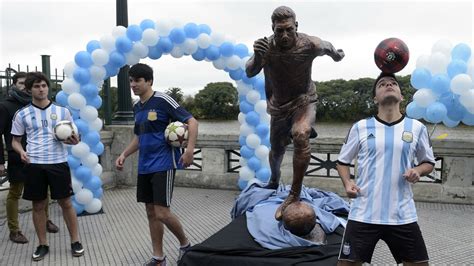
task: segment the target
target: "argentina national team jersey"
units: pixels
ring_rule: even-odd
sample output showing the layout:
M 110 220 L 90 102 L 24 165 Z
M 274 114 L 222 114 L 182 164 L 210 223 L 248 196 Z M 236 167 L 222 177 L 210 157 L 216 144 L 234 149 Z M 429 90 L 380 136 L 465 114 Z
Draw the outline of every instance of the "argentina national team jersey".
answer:
M 41 108 L 32 104 L 30 104 L 17 111 L 13 119 L 11 134 L 15 136 L 23 136 L 26 132 L 27 138 L 27 142 L 26 151 L 31 163 L 40 164 L 53 164 L 62 163 L 67 161 L 67 150 L 65 145 L 61 142 L 55 139 L 54 134 L 54 128 L 57 122 L 64 120 L 73 121 L 70 111 L 66 108 L 52 102 L 44 108 Z
M 374 224 L 397 225 L 406 224 L 417 221 L 417 217 L 411 185 L 403 176 L 406 171 L 415 166 L 415 158 L 418 163 L 426 162 L 434 165 L 435 161 L 426 127 L 420 122 L 411 118 L 403 117 L 398 121 L 388 124 L 377 117 L 373 117 L 359 121 L 353 125 L 339 154 L 338 163 L 348 165 L 357 157 L 357 178 L 356 183 L 360 190 L 357 196 L 351 205 L 349 219 L 361 222 Z
M 146 174 L 178 168 L 181 168 L 177 163 L 180 156 L 180 150 L 169 145 L 165 139 L 164 132 L 168 124 L 172 121 L 176 121 L 185 122 L 193 116 L 183 108 L 172 98 L 168 95 L 160 92 L 155 91 L 153 96 L 144 103 L 138 102 L 134 105 L 135 122 L 134 133 L 138 136 L 139 144 L 139 151 L 138 174 Z

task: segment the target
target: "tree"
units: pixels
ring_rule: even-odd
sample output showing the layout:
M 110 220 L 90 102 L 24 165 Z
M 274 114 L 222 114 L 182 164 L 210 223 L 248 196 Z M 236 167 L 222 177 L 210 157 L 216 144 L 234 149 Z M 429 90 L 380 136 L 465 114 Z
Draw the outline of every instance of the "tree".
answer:
M 165 93 L 173 98 L 177 103 L 181 105 L 183 103 L 184 99 L 184 95 L 181 89 L 182 88 L 173 87 L 166 90 Z
M 205 88 L 199 91 L 196 95 L 194 101 L 193 115 L 202 119 L 236 119 L 239 112 L 238 95 L 236 88 L 229 82 L 208 83 Z

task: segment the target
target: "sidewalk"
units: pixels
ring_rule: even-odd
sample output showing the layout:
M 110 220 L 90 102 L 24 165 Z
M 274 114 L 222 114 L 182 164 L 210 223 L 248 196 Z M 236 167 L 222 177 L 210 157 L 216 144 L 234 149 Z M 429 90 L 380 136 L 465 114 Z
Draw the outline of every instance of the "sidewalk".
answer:
M 70 252 L 69 237 L 58 204 L 51 205 L 50 212 L 51 219 L 61 228 L 58 234 L 49 234 L 50 252 L 43 261 L 35 262 L 31 261 L 31 255 L 37 245 L 37 241 L 32 223 L 31 212 L 20 214 L 20 227 L 30 242 L 24 245 L 15 244 L 8 240 L 8 230 L 5 219 L 0 221 L 0 265 L 141 265 L 150 258 L 151 246 L 144 205 L 136 202 L 135 195 L 135 188 L 109 189 L 104 194 L 104 214 L 79 217 L 80 235 L 86 251 L 83 257 L 73 258 Z M 474 205 L 460 205 L 418 202 L 417 206 L 420 226 L 426 242 L 432 265 L 468 265 L 474 263 Z M 230 210 L 238 191 L 217 190 L 176 187 L 171 209 L 179 216 L 191 243 L 200 243 L 230 222 Z M 178 242 L 167 229 L 164 236 L 165 250 L 169 265 L 176 265 Z M 385 243 L 379 242 L 372 260 L 373 264 L 384 265 L 389 264 L 393 265 L 394 261 Z

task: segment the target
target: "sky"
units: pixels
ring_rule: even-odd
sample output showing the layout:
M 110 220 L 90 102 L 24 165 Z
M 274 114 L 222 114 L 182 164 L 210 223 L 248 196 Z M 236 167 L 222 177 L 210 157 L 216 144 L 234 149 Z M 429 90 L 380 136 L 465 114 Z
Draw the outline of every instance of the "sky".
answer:
M 425 54 L 430 54 L 432 46 L 440 39 L 445 39 L 454 44 L 465 43 L 473 47 L 473 19 L 474 7 L 471 1 L 357 1 L 353 0 L 339 1 L 251 1 L 155 0 L 128 0 L 128 24 L 138 24 L 145 19 L 156 21 L 177 21 L 183 24 L 190 22 L 209 25 L 213 31 L 225 34 L 238 43 L 243 43 L 251 50 L 254 40 L 272 34 L 270 17 L 274 9 L 282 4 L 294 9 L 299 24 L 298 31 L 315 36 L 330 42 L 338 49 L 343 49 L 347 56 L 340 62 L 334 62 L 329 56 L 317 57 L 313 63 L 312 79 L 316 81 L 324 81 L 336 79 L 356 79 L 366 77 L 375 78 L 380 72 L 374 62 L 373 55 L 375 48 L 383 39 L 395 37 L 404 41 L 410 49 L 410 62 L 399 74 L 408 76 L 415 68 L 417 58 Z M 67 62 L 74 61 L 74 56 L 78 51 L 85 50 L 86 44 L 92 40 L 99 40 L 103 36 L 110 34 L 116 25 L 116 17 L 115 0 L 47 0 L 43 1 L 27 0 L 0 0 L 0 69 L 4 69 L 10 63 L 14 66 L 20 65 L 24 71 L 29 64 L 30 69 L 36 66 L 41 70 L 41 54 L 51 55 L 51 68 L 61 70 Z M 225 71 L 215 69 L 210 62 L 198 62 L 189 57 L 176 58 L 166 55 L 157 60 L 144 59 L 140 62 L 151 64 L 155 72 L 154 89 L 164 91 L 171 87 L 180 87 L 186 95 L 193 95 L 210 82 L 224 81 L 233 82 Z

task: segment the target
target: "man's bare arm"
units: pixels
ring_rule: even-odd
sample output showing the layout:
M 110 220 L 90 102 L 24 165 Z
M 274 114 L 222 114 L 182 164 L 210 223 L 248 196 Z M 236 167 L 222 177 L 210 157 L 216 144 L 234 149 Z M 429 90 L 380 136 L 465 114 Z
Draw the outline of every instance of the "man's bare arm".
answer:
M 317 49 L 317 55 L 320 56 L 326 55 L 330 56 L 333 60 L 337 62 L 342 60 L 343 59 L 345 55 L 343 50 L 341 49 L 335 49 L 335 48 L 330 42 L 322 40 L 320 38 L 312 36 L 311 38 Z
M 258 74 L 264 66 L 265 62 L 264 58 L 269 46 L 268 41 L 269 40 L 266 37 L 259 39 L 254 42 L 254 53 L 247 63 L 246 64 L 246 73 L 248 77 L 252 77 Z

